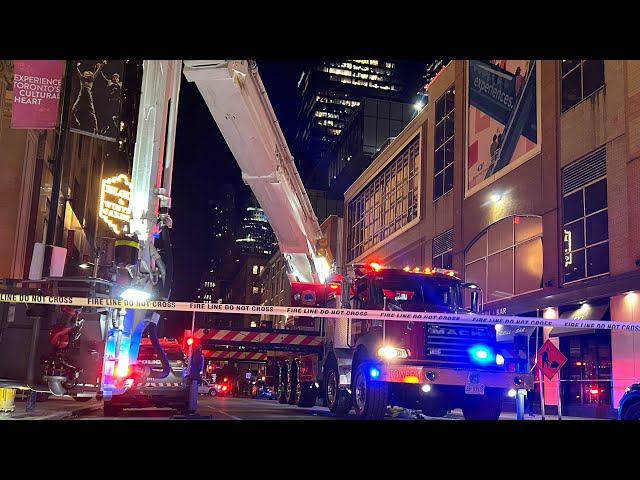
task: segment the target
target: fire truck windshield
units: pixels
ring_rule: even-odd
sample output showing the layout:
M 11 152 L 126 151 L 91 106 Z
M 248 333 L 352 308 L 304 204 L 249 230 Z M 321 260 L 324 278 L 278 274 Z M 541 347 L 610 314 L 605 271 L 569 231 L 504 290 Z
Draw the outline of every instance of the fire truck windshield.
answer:
M 388 309 L 411 311 L 447 311 L 454 312 L 461 305 L 460 298 L 459 282 L 453 279 L 422 275 L 399 276 L 386 274 L 376 278 L 372 283 L 372 287 L 370 292 L 372 304 L 386 305 Z

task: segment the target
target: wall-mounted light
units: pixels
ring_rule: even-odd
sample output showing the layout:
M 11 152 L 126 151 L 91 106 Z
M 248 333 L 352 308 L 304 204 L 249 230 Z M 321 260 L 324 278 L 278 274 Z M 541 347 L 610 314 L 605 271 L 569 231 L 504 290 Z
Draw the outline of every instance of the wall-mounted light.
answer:
M 493 193 L 490 198 L 492 202 L 497 203 L 502 199 L 502 195 L 498 193 Z
M 418 101 L 414 103 L 414 108 L 419 111 L 424 107 L 424 103 L 422 101 Z

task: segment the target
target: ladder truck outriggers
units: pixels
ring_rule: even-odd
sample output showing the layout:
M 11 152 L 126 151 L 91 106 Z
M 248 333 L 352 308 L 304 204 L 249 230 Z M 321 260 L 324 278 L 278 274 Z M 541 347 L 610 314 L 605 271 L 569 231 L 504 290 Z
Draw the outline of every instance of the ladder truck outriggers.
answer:
M 266 380 L 276 389 L 279 402 L 312 408 L 320 397 L 333 414 L 345 415 L 353 411 L 361 419 L 382 419 L 389 405 L 421 410 L 430 416 L 443 416 L 451 409 L 460 407 L 466 419 L 498 419 L 508 392 L 517 392 L 520 400 L 526 389 L 532 388 L 533 378 L 528 369 L 528 359 L 523 349 L 503 348 L 498 344 L 494 325 L 431 323 L 400 320 L 397 314 L 393 320 L 363 320 L 356 317 L 312 319 L 323 348 L 306 351 L 297 344 L 295 352 L 276 350 L 276 345 L 262 345 L 270 354 Z M 252 188 L 276 235 L 292 289 L 291 305 L 320 307 L 393 311 L 442 312 L 465 316 L 477 313 L 480 291 L 476 285 L 463 283 L 453 272 L 434 268 L 394 269 L 382 268 L 378 264 L 342 266 L 329 270 L 316 250 L 318 245 L 323 245 L 321 231 L 254 62 L 250 61 L 185 61 L 184 74 L 189 81 L 195 82 L 242 171 L 242 178 Z M 213 342 L 216 332 L 209 332 L 203 341 Z M 464 305 L 464 290 L 468 290 L 469 306 Z

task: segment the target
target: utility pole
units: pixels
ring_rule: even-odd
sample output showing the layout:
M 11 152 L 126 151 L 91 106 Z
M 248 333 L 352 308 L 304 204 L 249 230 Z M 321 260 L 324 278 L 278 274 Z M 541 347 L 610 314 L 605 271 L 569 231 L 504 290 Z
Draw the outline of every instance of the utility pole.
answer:
M 51 200 L 47 228 L 46 245 L 54 245 L 58 239 L 56 234 L 57 230 L 57 216 L 59 205 L 59 201 L 61 190 L 62 175 L 64 160 L 64 154 L 66 143 L 66 135 L 68 128 L 68 121 L 73 69 L 73 60 L 66 60 L 66 65 L 64 79 L 64 85 L 60 110 L 60 119 L 58 124 L 55 151 L 53 171 L 53 179 L 51 195 Z

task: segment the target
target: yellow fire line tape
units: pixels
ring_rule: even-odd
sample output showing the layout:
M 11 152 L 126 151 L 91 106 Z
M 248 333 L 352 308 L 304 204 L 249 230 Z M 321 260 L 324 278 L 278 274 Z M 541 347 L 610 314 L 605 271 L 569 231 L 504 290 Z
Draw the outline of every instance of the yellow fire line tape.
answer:
M 0 293 L 0 302 L 76 306 L 100 308 L 105 307 L 111 308 L 140 309 L 148 310 L 204 312 L 209 313 L 240 313 L 254 315 L 276 315 L 348 318 L 439 323 L 512 325 L 516 327 L 537 326 L 617 330 L 640 332 L 640 322 L 622 322 L 618 321 L 558 319 L 478 314 L 460 314 L 402 311 L 360 310 L 325 308 L 251 305 L 187 302 L 154 300 L 150 301 L 134 301 L 110 298 L 90 298 L 43 295 L 31 295 Z

